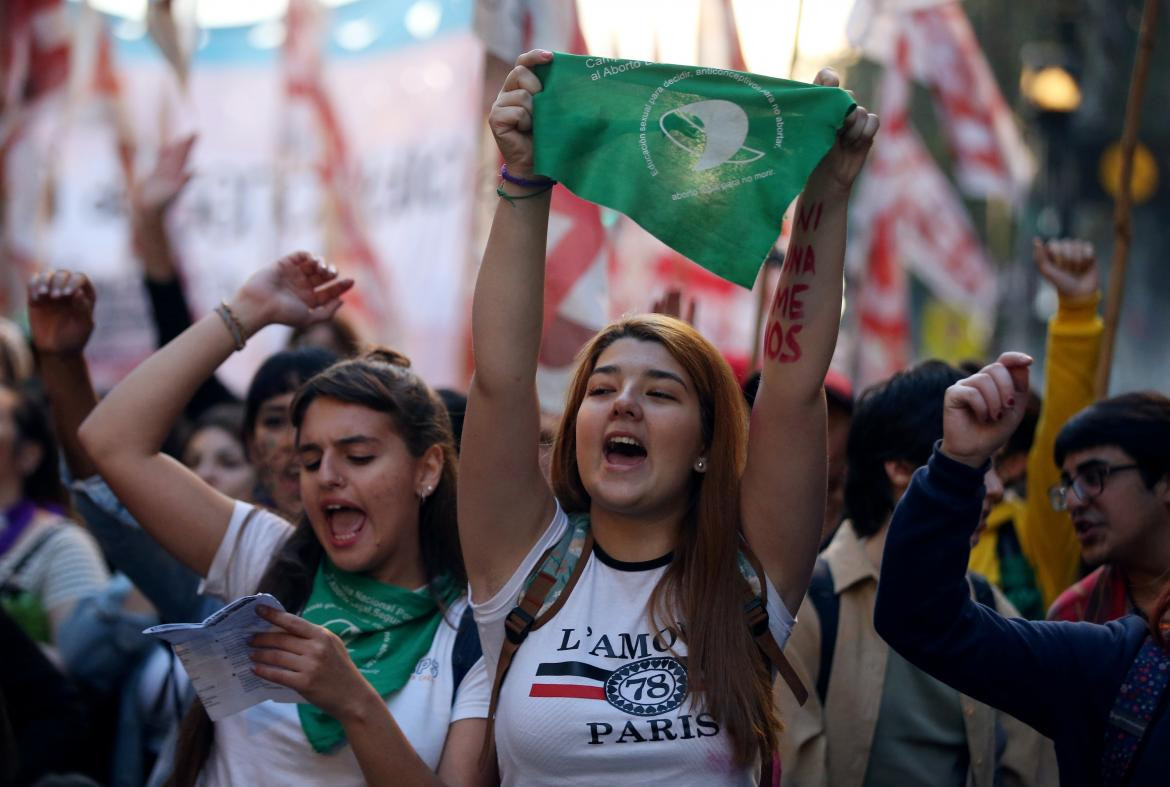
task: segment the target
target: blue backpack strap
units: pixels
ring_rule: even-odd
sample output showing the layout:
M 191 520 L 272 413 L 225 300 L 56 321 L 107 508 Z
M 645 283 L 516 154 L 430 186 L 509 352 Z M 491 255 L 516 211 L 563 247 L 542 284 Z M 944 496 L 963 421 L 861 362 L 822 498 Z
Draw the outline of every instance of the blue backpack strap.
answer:
M 461 683 L 471 668 L 482 657 L 482 648 L 472 608 L 468 605 L 460 619 L 451 656 L 452 668 L 454 681 L 451 703 L 454 704 Z
M 840 599 L 836 592 L 830 566 L 823 557 L 817 557 L 808 592 L 809 599 L 817 613 L 820 628 L 821 640 L 816 687 L 817 694 L 823 706 L 826 701 L 839 625 L 840 609 Z
M 1170 654 L 1148 636 L 1134 659 L 1120 687 L 1109 715 L 1101 761 L 1101 776 L 1103 784 L 1109 787 L 1124 784 L 1145 736 L 1150 722 L 1163 702 L 1166 687 L 1170 680 Z

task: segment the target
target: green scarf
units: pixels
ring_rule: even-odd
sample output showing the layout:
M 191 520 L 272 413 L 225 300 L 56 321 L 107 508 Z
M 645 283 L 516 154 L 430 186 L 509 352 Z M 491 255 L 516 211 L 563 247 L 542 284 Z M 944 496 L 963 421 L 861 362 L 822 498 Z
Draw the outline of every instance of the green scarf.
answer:
M 323 558 L 316 574 L 310 596 L 301 616 L 312 623 L 326 627 L 342 638 L 353 662 L 383 698 L 404 687 L 420 659 L 429 649 L 443 615 L 428 588 L 412 592 L 368 577 L 339 570 L 327 558 Z M 303 730 L 315 751 L 322 754 L 330 752 L 346 740 L 343 729 L 337 720 L 313 705 L 299 704 L 298 711 Z M 435 582 L 438 597 L 447 605 L 459 596 L 459 588 L 445 575 Z
M 556 179 L 580 197 L 620 211 L 674 249 L 718 275 L 750 289 L 780 232 L 784 213 L 822 157 L 829 150 L 854 103 L 846 91 L 726 70 L 570 55 L 557 52 L 552 62 L 534 68 L 544 87 L 533 100 L 535 170 Z

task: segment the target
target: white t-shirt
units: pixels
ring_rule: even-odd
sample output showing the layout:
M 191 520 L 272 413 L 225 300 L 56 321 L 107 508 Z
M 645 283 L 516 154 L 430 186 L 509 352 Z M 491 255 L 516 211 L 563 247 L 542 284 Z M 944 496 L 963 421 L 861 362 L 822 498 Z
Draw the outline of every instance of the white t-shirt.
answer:
M 295 704 L 266 701 L 216 723 L 214 745 L 200 778 L 201 785 L 362 785 L 365 781 L 349 743 L 326 755 L 316 753 L 306 739 Z M 482 658 L 465 675 L 453 704 L 454 678 L 450 662 L 459 620 L 468 603 L 463 598 L 450 606 L 447 617 L 452 625 L 440 624 L 428 653 L 422 658 L 404 688 L 387 698 L 388 708 L 413 748 L 432 770 L 437 769 L 450 724 L 464 718 L 486 718 L 491 687 Z M 261 508 L 244 524 L 251 506 L 237 501 L 227 533 L 217 551 L 201 591 L 227 600 L 254 593 L 271 558 L 293 531 L 291 524 Z
M 595 549 L 567 600 L 554 617 L 529 635 L 516 653 L 502 688 L 494 730 L 503 785 L 594 785 L 606 782 L 645 785 L 757 785 L 759 768 L 735 767 L 729 739 L 714 718 L 694 707 L 685 687 L 686 669 L 669 650 L 685 657 L 686 645 L 650 628 L 648 598 L 666 569 L 666 560 L 624 564 Z M 521 588 L 542 554 L 562 536 L 570 520 L 558 504 L 552 523 L 502 590 L 484 603 L 472 602 L 489 674 L 494 675 L 504 636 L 504 619 L 517 602 Z M 766 581 L 770 631 L 782 648 L 794 622 L 771 583 Z

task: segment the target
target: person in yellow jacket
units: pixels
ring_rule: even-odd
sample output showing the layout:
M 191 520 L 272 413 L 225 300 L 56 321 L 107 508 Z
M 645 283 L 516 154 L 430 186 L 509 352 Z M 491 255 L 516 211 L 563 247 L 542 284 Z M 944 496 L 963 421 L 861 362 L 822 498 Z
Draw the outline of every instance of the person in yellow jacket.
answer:
M 1077 579 L 1081 549 L 1067 512 L 1053 511 L 1047 490 L 1060 480 L 1060 470 L 1053 460 L 1053 447 L 1061 427 L 1075 414 L 1092 403 L 1103 325 L 1096 311 L 1100 297 L 1098 267 L 1091 243 L 1079 240 L 1056 240 L 1045 243 L 1037 240 L 1033 243 L 1034 259 L 1041 275 L 1057 289 L 1059 308 L 1048 324 L 1043 399 L 1033 441 L 1027 455 L 1025 497 L 1010 494 L 988 514 L 986 531 L 977 531 L 968 567 L 997 585 L 1026 618 L 1041 618 L 1058 595 Z

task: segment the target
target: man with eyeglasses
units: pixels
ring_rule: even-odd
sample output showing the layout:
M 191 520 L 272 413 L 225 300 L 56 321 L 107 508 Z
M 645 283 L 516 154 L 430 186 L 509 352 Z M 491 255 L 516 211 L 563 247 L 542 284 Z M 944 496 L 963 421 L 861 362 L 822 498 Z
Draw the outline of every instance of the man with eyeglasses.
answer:
M 1147 616 L 1170 573 L 1170 398 L 1156 393 L 1129 393 L 1098 402 L 1079 413 L 1062 428 L 1055 445 L 1055 461 L 1061 468 L 1061 481 L 1050 489 L 1050 501 L 1054 509 L 1068 512 L 1079 540 L 1085 564 L 1096 569 L 1059 596 L 1048 613 L 1050 619 L 1103 623 L 1133 612 Z

